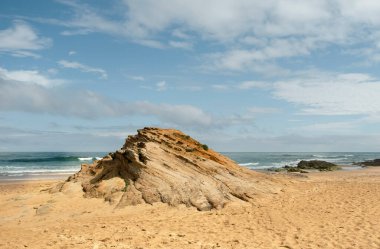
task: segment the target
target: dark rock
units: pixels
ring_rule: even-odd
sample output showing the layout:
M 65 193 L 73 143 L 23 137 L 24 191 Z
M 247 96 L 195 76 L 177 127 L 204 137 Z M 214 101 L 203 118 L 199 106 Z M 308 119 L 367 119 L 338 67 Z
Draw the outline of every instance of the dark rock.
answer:
M 308 173 L 308 172 L 300 168 L 296 167 L 294 167 L 286 165 L 287 166 L 285 166 L 281 168 L 273 168 L 275 167 L 267 169 L 268 171 L 277 172 L 285 172 L 283 171 L 290 172 L 295 172 L 304 173 Z
M 287 172 L 300 172 L 301 173 L 302 172 L 306 172 L 301 169 L 297 167 L 288 167 L 287 170 Z
M 329 162 L 319 160 L 315 160 L 307 161 L 303 160 L 299 162 L 297 166 L 298 169 L 315 169 L 321 171 L 331 171 L 340 169 L 341 168 L 337 165 Z
M 309 161 L 301 160 L 296 167 L 291 166 L 287 165 L 281 168 L 269 168 L 268 171 L 280 172 L 285 171 L 290 172 L 309 173 L 308 169 L 309 170 L 330 171 L 341 169 L 341 167 L 335 164 L 329 162 L 317 160 L 313 160 Z M 380 164 L 380 159 L 379 162 Z
M 370 160 L 362 162 L 354 163 L 354 165 L 363 166 L 380 166 L 380 159 L 373 159 L 375 160 Z
M 267 171 L 276 172 L 281 172 L 286 171 L 286 167 L 285 169 L 286 166 L 281 168 L 272 167 L 267 169 Z

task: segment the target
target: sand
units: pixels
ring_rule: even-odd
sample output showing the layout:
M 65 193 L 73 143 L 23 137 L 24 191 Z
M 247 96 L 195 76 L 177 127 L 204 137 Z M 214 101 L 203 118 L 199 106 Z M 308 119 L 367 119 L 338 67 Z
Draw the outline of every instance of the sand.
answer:
M 258 197 L 254 204 L 241 205 L 231 204 L 223 209 L 203 212 L 196 211 L 195 208 L 177 207 L 170 207 L 165 204 L 143 205 L 118 209 L 100 199 L 83 199 L 78 189 L 67 189 L 66 193 L 50 194 L 47 189 L 58 181 L 0 182 L 0 248 L 217 248 L 380 248 L 380 168 L 368 168 L 363 170 L 317 173 L 302 175 L 287 175 L 277 174 L 272 177 L 282 178 L 288 182 L 283 191 L 279 194 Z

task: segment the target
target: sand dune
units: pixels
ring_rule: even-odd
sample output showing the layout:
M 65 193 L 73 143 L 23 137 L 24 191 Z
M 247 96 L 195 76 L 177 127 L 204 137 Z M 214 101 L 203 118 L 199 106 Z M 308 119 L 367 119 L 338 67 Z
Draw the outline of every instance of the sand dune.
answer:
M 289 183 L 281 193 L 260 197 L 252 204 L 232 203 L 220 210 L 202 212 L 184 206 L 172 207 L 159 203 L 151 205 L 145 204 L 118 209 L 100 199 L 84 199 L 78 189 L 67 187 L 66 193 L 49 194 L 46 190 L 57 182 L 1 183 L 0 188 L 0 248 L 216 248 L 370 248 L 380 248 L 380 168 L 371 168 L 363 170 L 346 172 L 312 173 L 305 177 L 279 175 L 273 176 Z

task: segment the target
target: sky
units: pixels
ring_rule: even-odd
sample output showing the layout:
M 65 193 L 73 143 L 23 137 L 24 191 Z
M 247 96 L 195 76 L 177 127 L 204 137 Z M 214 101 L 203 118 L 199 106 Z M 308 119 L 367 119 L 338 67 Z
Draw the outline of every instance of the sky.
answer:
M 218 151 L 281 151 L 285 152 L 308 151 L 380 151 L 380 1 L 372 0 L 208 0 L 98 0 L 94 1 L 56 0 L 0 0 L 0 151 L 113 151 L 122 146 L 126 137 L 147 126 L 179 129 Z

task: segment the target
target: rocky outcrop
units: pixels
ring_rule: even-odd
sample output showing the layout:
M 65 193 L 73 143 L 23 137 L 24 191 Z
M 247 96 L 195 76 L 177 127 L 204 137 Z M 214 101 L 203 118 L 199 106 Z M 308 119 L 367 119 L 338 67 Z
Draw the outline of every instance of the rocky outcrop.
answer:
M 340 166 L 329 162 L 318 160 L 310 160 L 312 161 L 301 160 L 295 167 L 286 165 L 286 166 L 279 168 L 269 168 L 268 171 L 281 172 L 292 172 L 307 173 L 311 170 L 328 171 L 332 171 L 341 169 L 341 167 Z
M 341 168 L 337 165 L 329 162 L 318 160 L 312 160 L 308 161 L 302 160 L 297 164 L 297 168 L 300 169 L 313 169 L 321 171 L 331 171 L 336 170 Z
M 354 165 L 365 166 L 380 166 L 380 159 L 373 159 L 375 160 L 370 160 L 362 162 L 354 163 Z
M 199 210 L 206 210 L 222 208 L 228 202 L 237 201 L 250 202 L 262 194 L 280 192 L 281 186 L 266 175 L 241 167 L 228 158 L 216 152 L 181 132 L 177 130 L 169 129 L 145 128 L 138 131 L 137 135 L 128 137 L 122 148 L 91 164 L 83 164 L 81 170 L 70 178 L 58 188 L 63 189 L 65 184 L 81 184 L 85 197 L 95 197 L 102 198 L 120 207 L 145 203 L 151 204 L 157 202 L 162 202 L 174 206 L 182 204 L 195 207 Z

